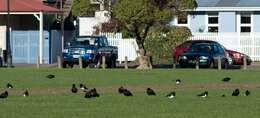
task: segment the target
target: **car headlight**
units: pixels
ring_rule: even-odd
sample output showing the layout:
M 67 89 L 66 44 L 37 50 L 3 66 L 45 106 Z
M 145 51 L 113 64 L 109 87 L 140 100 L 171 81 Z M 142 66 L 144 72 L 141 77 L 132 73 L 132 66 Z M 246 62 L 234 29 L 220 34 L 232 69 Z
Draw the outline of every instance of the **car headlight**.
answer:
M 86 51 L 82 50 L 81 49 L 80 54 L 85 54 L 85 52 Z
M 206 60 L 210 57 L 205 56 L 201 56 L 198 58 L 205 60 Z
M 69 51 L 69 49 L 65 49 L 64 48 L 63 53 L 68 53 Z
M 180 56 L 180 59 L 187 59 L 187 57 L 185 56 Z
M 95 51 L 93 50 L 88 50 L 85 52 L 90 53 L 95 53 Z

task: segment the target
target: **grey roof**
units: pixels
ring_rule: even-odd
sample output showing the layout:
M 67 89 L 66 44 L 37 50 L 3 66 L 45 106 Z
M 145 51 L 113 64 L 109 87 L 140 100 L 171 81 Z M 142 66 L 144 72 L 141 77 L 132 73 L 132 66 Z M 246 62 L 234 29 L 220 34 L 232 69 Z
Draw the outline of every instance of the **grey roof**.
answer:
M 260 0 L 196 0 L 198 4 L 198 7 L 260 7 Z

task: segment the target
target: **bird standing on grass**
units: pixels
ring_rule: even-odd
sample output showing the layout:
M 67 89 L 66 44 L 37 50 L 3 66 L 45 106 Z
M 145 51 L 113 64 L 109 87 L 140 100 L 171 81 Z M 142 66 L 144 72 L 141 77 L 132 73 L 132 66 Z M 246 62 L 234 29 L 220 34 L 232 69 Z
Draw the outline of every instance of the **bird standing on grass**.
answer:
M 78 89 L 77 89 L 75 84 L 72 84 L 71 92 L 73 93 L 77 93 L 78 91 Z
M 149 88 L 148 87 L 146 91 L 147 95 L 156 95 L 156 94 L 153 89 Z
M 180 85 L 181 84 L 181 80 L 179 79 L 176 80 L 176 85 Z
M 86 91 L 85 95 L 85 99 L 86 98 L 99 97 L 100 97 L 100 96 L 96 89 L 94 88 L 88 91 Z
M 165 96 L 168 98 L 171 99 L 176 97 L 176 94 L 174 90 L 173 92 L 172 92 Z
M 51 79 L 55 78 L 55 75 L 51 74 L 50 74 L 46 76 L 46 78 Z
M 248 90 L 245 91 L 245 96 L 249 96 L 250 95 L 250 91 Z
M 27 89 L 26 91 L 24 91 L 22 95 L 25 97 L 28 97 L 29 95 L 29 93 Z
M 6 91 L 0 94 L 0 99 L 4 99 L 8 97 L 8 91 Z
M 8 83 L 7 83 L 6 87 L 9 88 L 14 88 L 12 84 Z
M 240 92 L 240 90 L 239 89 L 235 89 L 232 94 L 232 96 L 239 96 Z
M 221 80 L 224 82 L 228 82 L 232 79 L 230 77 L 226 77 Z
M 123 92 L 123 95 L 126 96 L 133 96 L 133 95 L 129 90 L 125 89 Z
M 197 95 L 197 96 L 205 98 L 206 97 L 208 97 L 208 92 L 206 91 L 204 92 L 203 92 Z
M 80 85 L 80 89 L 83 90 L 87 90 L 89 88 L 85 87 L 87 86 L 81 83 Z
M 125 90 L 126 89 L 122 86 L 118 88 L 118 91 L 121 95 Z

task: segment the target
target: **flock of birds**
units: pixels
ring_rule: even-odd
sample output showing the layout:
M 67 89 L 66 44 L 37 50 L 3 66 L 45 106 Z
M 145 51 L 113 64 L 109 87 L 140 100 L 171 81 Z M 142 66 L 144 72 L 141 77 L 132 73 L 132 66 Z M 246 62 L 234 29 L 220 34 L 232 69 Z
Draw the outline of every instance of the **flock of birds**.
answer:
M 90 89 L 86 87 L 87 86 L 81 83 L 79 86 L 79 89 L 83 90 L 84 93 L 85 91 L 85 98 L 91 98 L 100 97 L 100 95 L 95 88 Z M 126 96 L 133 96 L 133 93 L 129 90 L 122 86 L 118 88 L 118 93 L 123 95 Z M 155 96 L 156 94 L 156 93 L 153 89 L 149 88 L 147 88 L 146 91 L 147 95 L 151 96 Z M 166 95 L 167 98 L 171 99 L 176 97 L 176 93 L 177 92 L 173 91 Z M 198 97 L 202 97 L 204 98 L 209 96 L 208 91 L 205 91 L 197 95 Z M 76 84 L 72 84 L 71 91 L 73 93 L 78 93 L 79 90 L 78 89 L 76 86 Z M 4 92 L 0 94 L 0 99 L 4 99 L 8 97 L 8 91 L 4 91 Z M 240 91 L 239 89 L 236 89 L 232 92 L 232 96 L 238 96 L 240 95 Z M 28 90 L 25 90 L 22 94 L 22 96 L 27 97 L 29 96 L 29 94 Z M 228 82 L 232 79 L 230 77 L 226 77 L 221 80 L 224 82 Z M 12 84 L 8 83 L 7 83 L 6 88 L 11 89 L 15 87 Z M 178 79 L 174 81 L 176 85 L 180 85 L 182 80 Z M 55 78 L 55 75 L 50 74 L 52 75 L 47 75 L 46 78 L 51 79 Z M 249 96 L 251 94 L 249 90 L 246 90 L 244 94 L 245 96 Z M 224 97 L 227 95 L 223 94 L 222 97 Z

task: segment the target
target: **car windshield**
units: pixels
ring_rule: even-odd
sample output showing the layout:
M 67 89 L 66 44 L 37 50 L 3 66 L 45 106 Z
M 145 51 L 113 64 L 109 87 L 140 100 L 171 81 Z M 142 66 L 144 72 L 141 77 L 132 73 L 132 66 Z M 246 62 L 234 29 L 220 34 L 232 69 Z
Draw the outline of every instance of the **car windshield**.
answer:
M 189 51 L 190 52 L 203 52 L 208 53 L 213 52 L 214 48 L 214 46 L 209 44 L 195 44 L 197 45 L 193 45 Z

